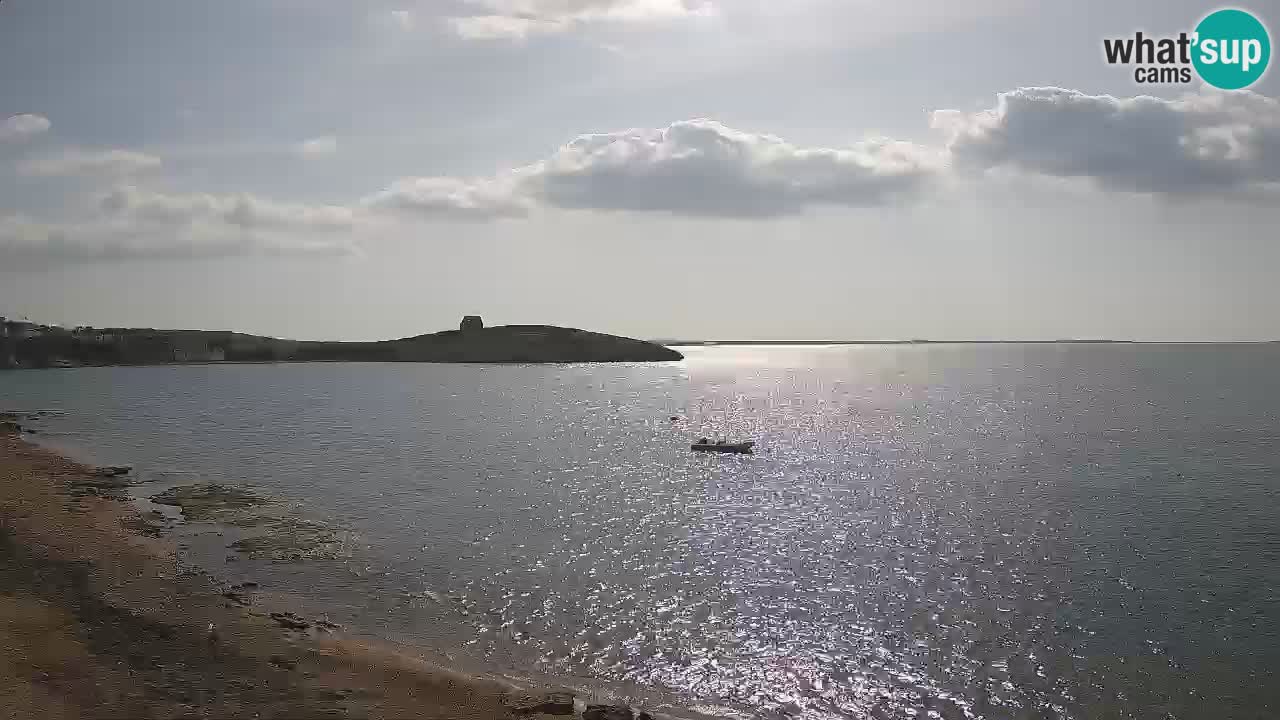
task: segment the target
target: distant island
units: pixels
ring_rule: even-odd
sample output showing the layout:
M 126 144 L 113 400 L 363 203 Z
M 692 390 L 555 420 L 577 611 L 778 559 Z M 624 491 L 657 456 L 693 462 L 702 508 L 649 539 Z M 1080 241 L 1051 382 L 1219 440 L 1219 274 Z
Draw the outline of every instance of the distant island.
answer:
M 467 316 L 458 329 L 393 340 L 370 342 L 340 342 L 287 340 L 225 331 L 163 330 L 144 328 L 66 328 L 0 318 L 0 368 L 27 368 L 233 362 L 298 362 L 343 361 L 464 363 L 656 362 L 682 360 L 681 353 L 651 342 L 571 328 L 540 325 L 485 326 L 479 316 Z

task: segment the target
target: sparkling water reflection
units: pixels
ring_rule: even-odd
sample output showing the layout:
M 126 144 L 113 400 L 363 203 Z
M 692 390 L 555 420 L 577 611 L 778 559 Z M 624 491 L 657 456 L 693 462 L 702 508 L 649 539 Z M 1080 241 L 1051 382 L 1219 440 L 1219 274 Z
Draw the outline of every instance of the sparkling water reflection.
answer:
M 666 688 L 684 699 L 759 717 L 848 718 L 1251 718 L 1279 714 L 1280 490 L 1280 349 L 1273 347 L 1074 346 L 691 348 L 687 362 L 667 365 L 541 367 L 342 365 L 84 369 L 0 374 L 0 405 L 67 411 L 46 421 L 54 439 L 159 476 L 179 472 L 252 485 L 358 537 L 356 549 L 339 561 L 242 567 L 360 627 L 439 648 L 453 661 L 597 680 L 623 693 Z M 688 440 L 702 435 L 755 439 L 755 456 L 703 456 L 688 452 Z

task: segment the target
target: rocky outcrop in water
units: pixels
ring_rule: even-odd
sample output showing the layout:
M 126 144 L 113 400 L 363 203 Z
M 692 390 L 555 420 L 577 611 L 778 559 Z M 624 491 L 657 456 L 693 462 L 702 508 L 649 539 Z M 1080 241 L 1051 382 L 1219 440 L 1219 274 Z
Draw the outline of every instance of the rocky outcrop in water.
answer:
M 582 720 L 636 720 L 631 708 L 625 705 L 614 705 L 595 704 L 587 706 L 582 715 Z
M 575 708 L 575 697 L 573 693 L 565 691 L 550 691 L 546 692 L 532 692 L 514 695 L 509 698 L 508 704 L 516 715 L 532 715 L 536 714 L 555 715 L 573 715 Z
M 305 630 L 311 628 L 311 623 L 304 618 L 290 611 L 285 611 L 281 612 L 273 612 L 269 613 L 269 617 L 279 625 L 287 629 L 294 630 Z

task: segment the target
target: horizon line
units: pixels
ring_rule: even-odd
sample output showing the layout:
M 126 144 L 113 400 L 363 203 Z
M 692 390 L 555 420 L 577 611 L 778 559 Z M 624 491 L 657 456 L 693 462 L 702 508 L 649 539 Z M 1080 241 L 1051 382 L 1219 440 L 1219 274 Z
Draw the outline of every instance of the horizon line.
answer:
M 1280 344 L 1280 339 L 1252 340 L 1150 340 L 1116 339 L 980 339 L 933 340 L 929 339 L 895 340 L 678 340 L 654 339 L 649 342 L 668 346 L 685 347 L 728 345 L 732 346 L 755 345 L 917 345 L 940 344 L 1130 344 L 1153 345 L 1218 345 L 1241 344 Z

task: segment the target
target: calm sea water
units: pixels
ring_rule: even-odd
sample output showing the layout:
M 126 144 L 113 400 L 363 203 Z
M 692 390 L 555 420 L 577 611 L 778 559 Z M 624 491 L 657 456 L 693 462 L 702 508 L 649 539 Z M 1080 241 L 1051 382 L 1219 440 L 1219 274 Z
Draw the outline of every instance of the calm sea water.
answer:
M 0 409 L 62 411 L 41 420 L 45 439 L 106 461 L 133 463 L 155 483 L 211 481 L 246 484 L 343 533 L 341 552 L 299 563 L 231 562 L 220 570 L 289 592 L 360 630 L 437 649 L 453 663 L 551 675 L 632 696 L 664 692 L 686 705 L 755 717 L 856 718 L 1270 718 L 1280 709 L 1280 346 L 1003 346 L 757 347 L 692 349 L 682 364 L 529 366 L 335 364 L 76 369 L 0 373 Z M 702 435 L 757 440 L 757 455 L 708 457 L 688 452 L 689 441 Z

